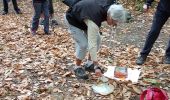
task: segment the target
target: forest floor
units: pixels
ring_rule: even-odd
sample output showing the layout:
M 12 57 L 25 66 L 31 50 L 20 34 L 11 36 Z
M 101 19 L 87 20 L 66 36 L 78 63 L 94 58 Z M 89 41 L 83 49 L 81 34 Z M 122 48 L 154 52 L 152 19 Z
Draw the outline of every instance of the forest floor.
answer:
M 149 30 L 152 23 L 153 11 L 144 14 L 137 12 L 132 11 L 133 21 L 129 23 L 121 24 L 114 31 L 110 31 L 109 27 L 104 23 L 101 29 L 102 33 L 102 43 L 101 48 L 99 52 L 99 61 L 102 65 L 107 66 L 121 66 L 131 68 L 137 68 L 141 70 L 141 74 L 138 83 L 124 82 L 117 81 L 109 79 L 109 83 L 115 87 L 114 92 L 106 96 L 104 96 L 94 93 L 91 87 L 93 84 L 97 84 L 99 82 L 97 78 L 92 73 L 89 80 L 78 80 L 72 72 L 72 68 L 74 64 L 74 43 L 68 32 L 63 20 L 64 13 L 68 9 L 65 5 L 60 2 L 55 2 L 54 5 L 55 12 L 55 16 L 59 23 L 59 25 L 54 27 L 51 31 L 52 35 L 44 35 L 43 29 L 40 25 L 39 29 L 38 34 L 34 36 L 29 31 L 33 14 L 32 4 L 31 0 L 19 0 L 19 6 L 24 14 L 16 15 L 12 8 L 12 4 L 10 3 L 9 15 L 0 15 L 0 99 L 5 100 L 70 100 L 135 100 L 139 100 L 139 95 L 141 91 L 145 89 L 149 86 L 157 86 L 166 90 L 170 97 L 170 78 L 169 80 L 170 72 L 170 65 L 163 64 L 162 61 L 168 41 L 170 33 L 170 20 L 166 23 L 161 31 L 161 33 L 154 46 L 145 64 L 141 66 L 136 65 L 135 61 L 140 51 L 143 46 L 146 36 Z M 0 3 L 0 6 L 2 10 L 2 3 Z M 110 43 L 110 38 L 112 35 L 111 41 Z

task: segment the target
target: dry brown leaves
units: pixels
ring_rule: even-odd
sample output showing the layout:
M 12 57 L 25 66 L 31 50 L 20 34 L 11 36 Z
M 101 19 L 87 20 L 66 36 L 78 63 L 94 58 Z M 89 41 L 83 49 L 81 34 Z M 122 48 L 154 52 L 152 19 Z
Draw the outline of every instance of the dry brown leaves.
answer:
M 99 57 L 100 63 L 106 66 L 109 65 L 113 65 L 129 67 L 134 68 L 141 68 L 142 72 L 139 83 L 133 84 L 130 82 L 120 82 L 112 80 L 108 81 L 115 87 L 114 93 L 107 96 L 103 96 L 94 93 L 91 89 L 91 85 L 98 82 L 97 80 L 91 76 L 91 80 L 85 81 L 76 79 L 71 70 L 74 62 L 74 47 L 72 39 L 67 31 L 63 26 L 59 26 L 55 28 L 50 36 L 43 35 L 43 29 L 40 27 L 37 35 L 33 38 L 29 31 L 32 14 L 31 1 L 24 0 L 20 5 L 24 14 L 20 15 L 16 15 L 11 12 L 9 15 L 4 16 L 0 16 L 0 78 L 0 99 L 5 99 L 9 100 L 13 99 L 26 100 L 36 99 L 41 100 L 67 100 L 71 99 L 76 100 L 133 100 L 137 99 L 142 90 L 151 85 L 154 84 L 158 85 L 166 90 L 170 90 L 169 81 L 170 69 L 168 65 L 160 64 L 162 56 L 164 51 L 159 48 L 156 52 L 152 53 L 147 62 L 144 66 L 136 66 L 135 61 L 140 49 L 133 45 L 121 45 L 121 43 L 115 40 L 113 42 L 118 45 L 114 48 L 110 49 L 107 44 L 108 36 L 104 34 L 105 38 L 104 42 L 101 49 L 99 53 L 100 59 Z M 68 8 L 61 3 L 54 3 L 56 12 L 56 16 L 63 21 L 63 17 L 64 11 Z M 158 83 L 153 80 L 159 80 Z M 127 29 L 123 31 L 124 33 Z

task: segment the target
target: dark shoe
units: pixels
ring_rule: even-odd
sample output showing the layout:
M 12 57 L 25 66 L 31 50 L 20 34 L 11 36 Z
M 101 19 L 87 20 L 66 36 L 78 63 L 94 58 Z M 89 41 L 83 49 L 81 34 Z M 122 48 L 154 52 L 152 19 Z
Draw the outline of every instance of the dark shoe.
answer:
M 93 65 L 95 64 L 91 64 L 89 67 L 88 64 L 86 64 L 82 66 L 84 67 L 86 71 L 90 72 L 94 72 L 95 74 L 95 71 L 99 69 L 101 72 L 102 73 L 105 71 L 98 66 Z
M 170 64 L 170 57 L 166 56 L 165 55 L 164 64 Z
M 3 11 L 2 15 L 5 15 L 9 13 L 5 11 Z
M 53 19 L 51 21 L 51 25 L 54 25 L 52 26 L 57 25 L 58 25 L 58 24 L 57 20 Z
M 94 64 L 91 64 L 89 67 L 88 64 L 86 64 L 82 66 L 84 67 L 86 71 L 90 72 L 94 72 L 95 71 L 94 68 Z
M 82 79 L 86 79 L 84 80 L 88 79 L 88 76 L 83 68 L 76 68 L 74 71 L 75 75 L 79 78 Z
M 146 61 L 147 56 L 146 55 L 142 55 L 138 57 L 136 61 L 137 66 L 138 65 L 140 65 L 144 64 L 145 60 Z
M 22 13 L 19 9 L 18 11 L 17 9 L 16 14 L 22 14 Z

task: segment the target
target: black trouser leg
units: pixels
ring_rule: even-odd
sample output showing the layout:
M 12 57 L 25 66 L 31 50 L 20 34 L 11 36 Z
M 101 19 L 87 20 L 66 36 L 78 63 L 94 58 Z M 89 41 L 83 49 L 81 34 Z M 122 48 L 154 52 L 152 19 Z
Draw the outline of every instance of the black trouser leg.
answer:
M 170 38 L 169 41 L 166 51 L 166 54 L 165 55 L 169 57 L 170 57 Z M 169 12 L 169 16 L 170 18 L 170 14 Z
M 169 17 L 167 12 L 164 12 L 157 9 L 157 10 L 153 19 L 153 21 L 151 29 L 147 36 L 144 47 L 143 48 L 140 54 L 143 55 L 148 55 L 151 50 L 151 48 L 152 48 L 154 43 L 158 37 L 160 33 L 160 31 L 167 20 L 168 18 Z
M 37 31 L 39 23 L 39 20 L 41 15 L 42 7 L 42 3 L 33 3 L 34 10 L 34 14 L 32 22 L 32 26 L 31 30 L 33 31 Z
M 47 5 L 49 5 L 48 1 L 45 2 L 41 5 L 43 6 L 42 9 L 44 13 L 44 31 L 45 33 L 49 33 L 49 6 Z
M 19 11 L 21 9 L 18 8 L 17 1 L 16 0 L 12 0 L 13 6 L 15 11 Z
M 8 12 L 8 2 L 5 0 L 3 0 L 3 1 L 4 10 L 3 8 L 4 12 Z
M 50 16 L 54 14 L 54 11 L 53 4 L 52 0 L 49 0 L 49 12 Z

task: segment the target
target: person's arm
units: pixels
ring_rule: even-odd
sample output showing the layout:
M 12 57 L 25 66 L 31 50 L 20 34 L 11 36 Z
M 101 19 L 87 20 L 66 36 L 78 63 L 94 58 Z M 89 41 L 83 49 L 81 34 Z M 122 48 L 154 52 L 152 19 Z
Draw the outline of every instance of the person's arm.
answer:
M 92 61 L 97 62 L 97 40 L 99 29 L 99 27 L 92 21 L 87 19 L 83 22 L 85 22 L 88 28 L 87 30 L 88 38 L 88 45 L 89 51 L 91 58 Z

